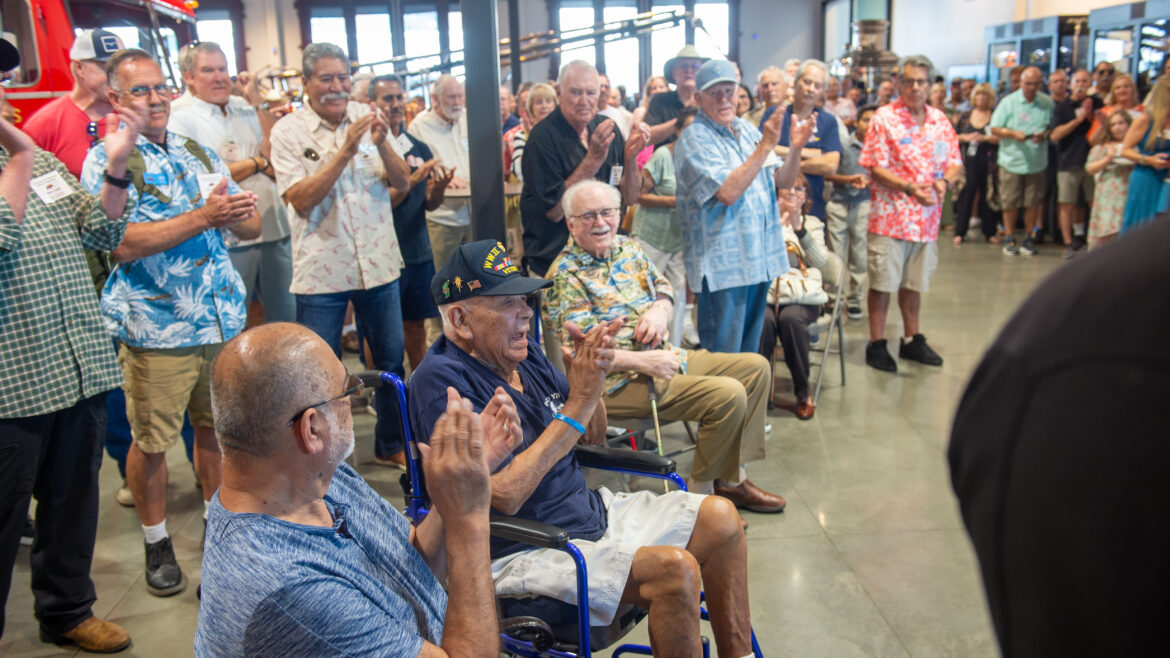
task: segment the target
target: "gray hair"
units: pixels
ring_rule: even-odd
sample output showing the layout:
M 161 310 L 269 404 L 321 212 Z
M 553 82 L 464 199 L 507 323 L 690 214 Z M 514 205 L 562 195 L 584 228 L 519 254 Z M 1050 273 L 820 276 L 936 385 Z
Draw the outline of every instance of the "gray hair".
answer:
M 248 341 L 251 331 L 243 333 L 226 343 L 212 365 L 210 392 L 215 431 L 220 444 L 228 452 L 234 451 L 262 457 L 271 455 L 282 448 L 279 439 L 287 423 L 300 409 L 333 395 L 325 372 L 313 358 L 312 351 L 319 339 L 303 327 L 290 323 L 263 324 L 266 335 L 263 340 Z M 247 364 L 243 360 L 242 350 L 248 351 Z
M 815 59 L 807 59 L 800 64 L 795 75 L 794 80 L 799 80 L 804 77 L 806 73 L 815 68 L 821 70 L 826 83 L 829 77 L 827 65 L 823 61 Z
M 206 53 L 204 54 L 216 53 L 224 55 L 224 52 L 218 44 L 213 42 L 192 42 L 181 49 L 178 59 L 178 66 L 181 74 L 194 73 L 196 57 L 198 53 Z
M 305 78 L 310 78 L 314 76 L 317 64 L 321 59 L 331 58 L 335 58 L 340 60 L 348 65 L 348 55 L 338 46 L 331 43 L 319 42 L 321 43 L 311 43 L 304 49 L 302 57 L 302 73 Z
M 127 48 L 118 51 L 112 55 L 106 63 L 105 69 L 110 88 L 117 92 L 121 91 L 120 84 L 115 84 L 115 80 L 119 80 L 116 74 L 118 70 L 124 62 L 145 60 L 157 64 L 153 56 L 143 50 L 134 48 Z
M 773 73 L 779 75 L 783 80 L 785 77 L 785 72 L 776 66 L 772 65 L 761 70 L 757 77 L 757 83 L 762 83 L 763 77 L 767 74 Z
M 557 80 L 558 87 L 563 87 L 567 76 L 570 71 L 587 71 L 592 73 L 598 75 L 596 68 L 583 60 L 572 60 L 561 67 Z
M 405 91 L 405 86 L 399 76 L 395 74 L 382 74 L 370 80 L 367 92 L 367 99 L 371 101 L 376 101 L 374 94 L 377 84 L 388 84 L 392 83 L 397 84 Z
M 927 78 L 931 80 L 935 77 L 935 70 L 932 61 L 924 55 L 909 55 L 900 59 L 898 63 L 898 68 L 899 74 L 904 74 L 906 67 L 924 68 L 927 72 Z
M 604 190 L 609 196 L 613 207 L 621 207 L 621 193 L 613 186 L 598 180 L 590 178 L 573 184 L 564 192 L 560 202 L 566 218 L 578 214 L 577 199 L 584 192 L 596 190 Z
M 435 104 L 435 99 L 441 96 L 441 92 L 444 86 L 449 83 L 461 84 L 457 78 L 448 73 L 443 73 L 435 80 L 431 87 L 432 105 Z

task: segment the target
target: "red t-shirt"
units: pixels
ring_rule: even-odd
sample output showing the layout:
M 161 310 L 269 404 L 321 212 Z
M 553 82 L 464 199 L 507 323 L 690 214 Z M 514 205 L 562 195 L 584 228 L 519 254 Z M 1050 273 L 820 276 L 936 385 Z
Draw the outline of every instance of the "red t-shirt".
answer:
M 33 140 L 41 148 L 54 154 L 75 177 L 80 177 L 81 170 L 92 140 L 86 131 L 91 120 L 88 115 L 75 105 L 67 95 L 55 99 L 41 108 L 23 124 L 23 129 Z M 105 135 L 105 121 L 97 121 L 99 138 Z

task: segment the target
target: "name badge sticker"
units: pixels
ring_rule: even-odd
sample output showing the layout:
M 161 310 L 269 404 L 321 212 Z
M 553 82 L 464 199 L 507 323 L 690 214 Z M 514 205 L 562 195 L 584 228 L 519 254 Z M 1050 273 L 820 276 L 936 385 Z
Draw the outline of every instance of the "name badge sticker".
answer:
M 933 151 L 934 159 L 940 163 L 946 159 L 948 150 L 947 143 L 941 140 L 935 140 L 933 147 Z
M 624 169 L 623 165 L 612 165 L 609 184 L 613 186 L 619 186 L 623 177 Z
M 72 191 L 58 171 L 52 171 L 29 181 L 30 186 L 45 205 L 50 205 L 70 195 Z
M 407 153 L 413 148 L 413 144 L 407 136 L 405 132 L 404 132 L 392 140 L 391 145 L 394 151 L 401 157 L 405 158 Z
M 229 140 L 221 143 L 219 154 L 224 161 L 231 162 L 235 162 L 243 159 L 244 155 L 242 146 L 233 141 Z
M 154 185 L 168 185 L 169 179 L 165 172 L 145 172 L 143 176 L 144 178 L 144 183 Z
M 210 193 L 219 183 L 225 177 L 218 173 L 211 173 L 207 174 L 199 174 L 197 177 L 197 182 L 201 198 L 206 202 Z
M 912 138 L 910 137 L 904 137 L 900 139 L 899 139 L 898 143 L 901 145 L 908 145 L 912 143 Z

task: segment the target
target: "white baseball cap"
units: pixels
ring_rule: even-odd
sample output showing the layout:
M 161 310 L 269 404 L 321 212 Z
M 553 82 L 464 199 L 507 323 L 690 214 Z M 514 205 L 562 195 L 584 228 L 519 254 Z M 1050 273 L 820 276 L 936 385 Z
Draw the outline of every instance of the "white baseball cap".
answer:
M 115 33 L 102 29 L 84 30 L 76 37 L 69 54 L 72 61 L 80 61 L 89 60 L 106 61 L 116 52 L 124 48 L 122 40 Z

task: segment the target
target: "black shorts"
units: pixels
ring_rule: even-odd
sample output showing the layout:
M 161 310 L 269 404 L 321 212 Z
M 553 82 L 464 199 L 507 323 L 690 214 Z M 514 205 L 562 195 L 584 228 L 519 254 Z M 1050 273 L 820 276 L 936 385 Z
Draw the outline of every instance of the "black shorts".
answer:
M 422 263 L 405 265 L 401 273 L 399 283 L 402 317 L 403 321 L 420 321 L 429 318 L 437 318 L 440 314 L 430 295 L 430 284 L 436 272 L 433 261 L 429 260 Z

